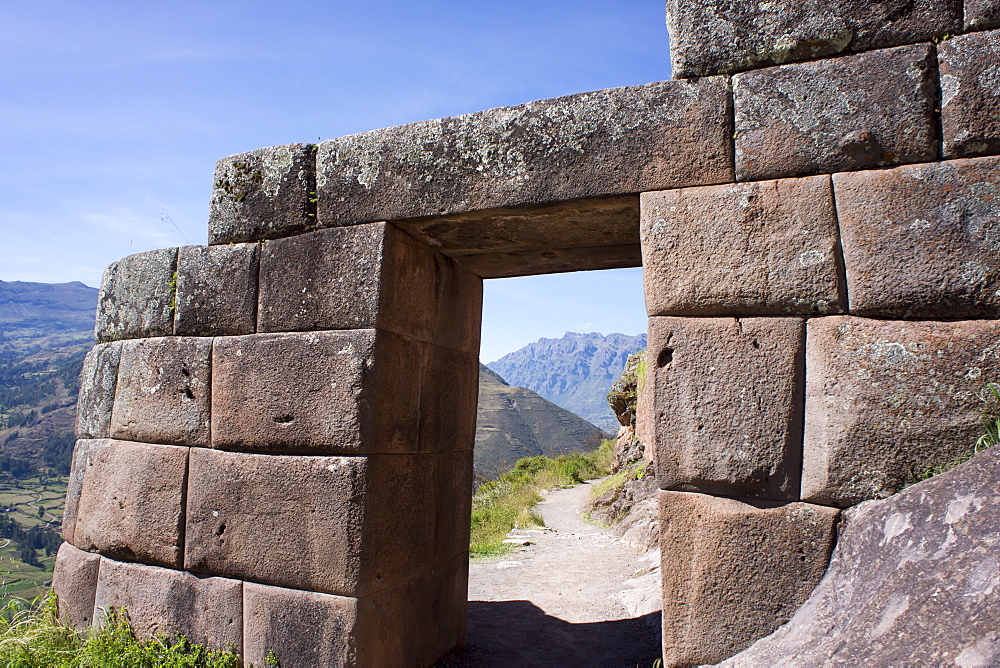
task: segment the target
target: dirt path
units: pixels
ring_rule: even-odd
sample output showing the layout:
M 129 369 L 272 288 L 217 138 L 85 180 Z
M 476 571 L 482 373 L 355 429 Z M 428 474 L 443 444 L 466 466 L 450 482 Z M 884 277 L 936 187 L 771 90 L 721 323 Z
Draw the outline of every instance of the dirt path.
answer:
M 472 564 L 470 568 L 467 648 L 446 658 L 440 665 L 449 667 L 530 666 L 621 666 L 650 668 L 660 653 L 656 630 L 659 624 L 659 577 L 656 554 L 642 555 L 623 544 L 611 531 L 585 522 L 582 516 L 592 485 L 586 484 L 552 493 L 536 508 L 547 524 L 546 530 L 514 532 L 532 543 L 501 559 Z

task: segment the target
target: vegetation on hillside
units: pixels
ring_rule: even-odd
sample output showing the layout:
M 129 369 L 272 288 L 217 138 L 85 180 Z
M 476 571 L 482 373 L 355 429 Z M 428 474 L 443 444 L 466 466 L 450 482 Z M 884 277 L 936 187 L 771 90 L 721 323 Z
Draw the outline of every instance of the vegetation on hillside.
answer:
M 591 452 L 563 455 L 553 458 L 539 456 L 520 459 L 511 471 L 505 473 L 497 480 L 481 484 L 473 498 L 470 552 L 473 557 L 500 556 L 510 549 L 503 542 L 512 529 L 544 525 L 541 518 L 532 511 L 546 490 L 579 484 L 608 474 L 614 453 L 614 440 L 604 440 L 599 448 Z
M 235 668 L 241 665 L 238 655 L 232 651 L 212 651 L 190 642 L 179 636 L 169 637 L 161 635 L 146 641 L 138 640 L 124 612 L 112 610 L 103 628 L 79 632 L 60 623 L 57 617 L 57 603 L 53 594 L 32 605 L 12 598 L 0 612 L 0 665 L 16 668 L 71 667 L 105 668 Z M 267 665 L 278 666 L 277 661 L 268 661 Z

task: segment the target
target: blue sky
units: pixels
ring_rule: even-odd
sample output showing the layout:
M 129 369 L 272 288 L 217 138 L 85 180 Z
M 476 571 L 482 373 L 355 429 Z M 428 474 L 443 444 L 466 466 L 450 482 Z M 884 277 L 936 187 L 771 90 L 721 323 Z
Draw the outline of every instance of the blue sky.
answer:
M 392 125 L 592 90 L 670 78 L 663 0 L 409 1 L 323 1 L 103 2 L 6 0 L 0 12 L 0 280 L 98 283 L 103 266 L 129 253 L 185 243 L 204 244 L 212 171 L 217 158 L 259 147 L 323 139 Z M 487 362 L 542 336 L 559 337 L 567 330 L 636 333 L 645 330 L 640 271 L 634 270 L 486 281 L 483 358 Z

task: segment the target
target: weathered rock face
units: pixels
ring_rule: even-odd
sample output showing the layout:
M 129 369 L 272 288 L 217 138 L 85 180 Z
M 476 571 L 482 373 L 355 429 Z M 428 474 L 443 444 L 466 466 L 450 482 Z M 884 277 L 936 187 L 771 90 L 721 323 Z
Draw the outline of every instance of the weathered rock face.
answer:
M 941 43 L 938 48 L 942 94 L 941 107 L 944 157 L 966 157 L 1000 153 L 1000 30 L 959 36 Z M 1000 2 L 995 12 L 1000 19 Z
M 923 41 L 940 34 L 960 32 L 962 24 L 962 4 L 960 0 L 892 0 L 875 4 L 858 0 L 816 0 L 759 4 L 719 0 L 667 0 L 667 15 L 674 76 L 683 78 L 735 72 L 762 66 L 823 57 Z
M 1000 26 L 1000 0 L 965 0 L 964 6 L 965 12 L 965 25 L 967 29 L 971 29 L 980 30 L 986 28 L 992 28 Z
M 940 322 L 879 321 L 847 316 L 812 319 L 808 325 L 805 432 L 803 449 L 802 500 L 845 507 L 868 499 L 884 498 L 900 490 L 915 477 L 969 453 L 982 430 L 981 417 L 977 410 L 985 407 L 979 396 L 986 397 L 985 383 L 1000 377 L 1000 320 Z
M 831 59 L 748 72 L 733 77 L 736 141 L 736 173 L 739 180 L 753 180 L 936 160 L 939 154 L 935 116 L 937 101 L 936 62 L 930 45 L 914 45 Z
M 1000 451 L 990 449 L 958 468 L 911 487 L 890 498 L 866 503 L 844 512 L 838 543 L 825 578 L 788 624 L 722 664 L 728 666 L 879 665 L 934 665 L 991 666 L 1000 662 L 1000 494 Z
M 472 353 L 478 353 L 482 281 L 476 276 L 435 253 L 392 225 L 378 223 L 319 231 L 265 243 L 261 252 L 260 269 L 260 306 L 258 316 L 258 332 L 270 332 L 379 328 Z
M 107 438 L 110 434 L 110 425 L 120 359 L 121 343 L 116 342 L 95 345 L 88 353 L 84 361 L 77 407 L 76 438 Z
M 319 145 L 317 157 L 318 218 L 322 227 L 446 214 L 524 204 L 535 204 L 595 196 L 634 193 L 653 189 L 724 182 L 732 179 L 727 83 L 723 78 L 707 78 L 694 82 L 669 81 L 582 94 L 390 128 L 326 141 Z
M 216 577 L 200 577 L 181 571 L 134 563 L 121 562 L 101 557 L 94 609 L 95 621 L 98 626 L 105 622 L 109 608 L 124 609 L 128 612 L 131 625 L 137 636 L 145 639 L 160 634 L 180 633 L 193 642 L 215 649 L 243 648 L 243 582 Z
M 753 502 L 688 493 L 660 491 L 664 664 L 670 666 L 696 665 L 718 661 L 742 649 L 777 628 L 791 617 L 823 576 L 834 541 L 834 526 L 840 512 L 835 509 L 801 503 L 784 504 Z
M 994 185 L 1000 176 L 1000 158 L 993 157 L 834 175 L 852 314 L 879 317 L 927 318 L 990 317 L 1000 314 L 1000 263 L 997 252 L 1000 241 L 1000 193 Z
M 315 145 L 301 143 L 284 146 L 263 148 L 221 159 L 216 166 L 208 227 L 209 244 L 224 244 L 243 241 L 253 241 L 302 232 L 316 226 Z
M 775 499 L 797 499 L 802 415 L 801 403 L 802 351 L 804 344 L 804 326 L 801 318 L 692 318 L 654 317 L 649 320 L 649 367 L 646 391 L 650 392 L 655 436 L 657 478 L 662 489 Z
M 114 408 L 111 421 L 111 437 L 150 443 L 198 446 L 209 446 L 210 382 L 210 361 L 213 339 L 199 337 L 159 337 L 147 339 L 129 340 L 122 343 Z
M 93 622 L 95 599 L 101 555 L 80 550 L 65 541 L 59 548 L 53 574 L 53 590 L 58 598 L 59 618 L 63 623 L 76 628 L 84 628 Z
M 814 177 L 642 193 L 641 198 L 641 228 L 646 302 L 648 315 L 772 315 L 818 313 L 839 313 L 845 310 L 842 278 L 837 266 L 837 231 L 829 176 Z
M 190 246 L 179 248 L 174 320 L 175 334 L 181 336 L 213 336 L 250 334 L 256 330 L 258 269 L 258 244 L 233 244 L 222 246 Z
M 166 336 L 173 333 L 173 315 L 177 248 L 168 248 L 132 255 L 110 265 L 104 272 L 98 300 L 95 329 L 96 339 L 101 342 L 127 338 Z
M 78 548 L 118 559 L 135 560 L 177 568 L 182 566 L 184 503 L 182 494 L 188 466 L 188 448 L 104 439 L 78 441 L 68 489 L 63 536 Z

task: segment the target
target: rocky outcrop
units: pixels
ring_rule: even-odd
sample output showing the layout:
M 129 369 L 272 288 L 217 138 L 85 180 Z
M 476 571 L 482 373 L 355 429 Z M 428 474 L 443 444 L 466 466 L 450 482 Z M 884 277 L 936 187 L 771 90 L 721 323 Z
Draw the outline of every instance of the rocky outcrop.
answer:
M 866 502 L 843 513 L 840 537 L 827 573 L 811 596 L 786 625 L 720 665 L 731 666 L 930 665 L 986 666 L 1000 663 L 1000 497 L 996 493 L 1000 480 L 1000 449 L 991 449 L 949 472 L 924 481 L 888 499 Z

